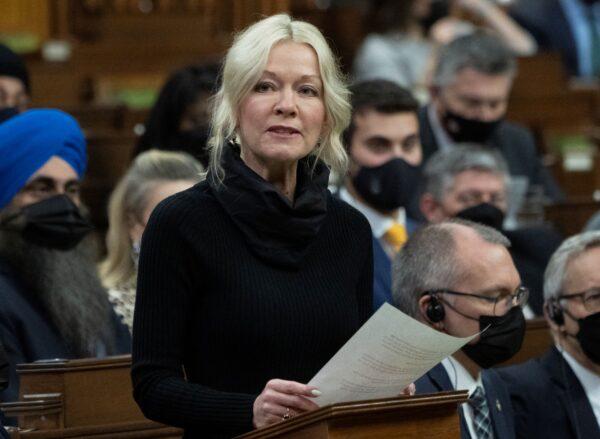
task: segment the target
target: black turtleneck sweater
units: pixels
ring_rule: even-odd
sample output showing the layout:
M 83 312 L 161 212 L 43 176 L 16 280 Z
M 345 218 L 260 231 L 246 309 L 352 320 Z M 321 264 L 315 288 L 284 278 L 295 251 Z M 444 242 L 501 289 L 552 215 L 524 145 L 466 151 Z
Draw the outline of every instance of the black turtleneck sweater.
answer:
M 271 200 L 265 202 L 264 187 L 255 187 L 261 196 L 222 197 L 213 185 L 205 181 L 162 202 L 153 213 L 145 232 L 141 251 L 133 336 L 133 362 L 132 375 L 136 400 L 148 418 L 185 429 L 186 437 L 230 437 L 252 430 L 253 403 L 269 379 L 277 378 L 307 383 L 369 317 L 372 307 L 372 236 L 367 220 L 349 205 L 335 198 L 325 189 L 322 196 L 327 210 L 317 209 L 319 226 L 301 233 L 308 243 L 303 252 L 297 252 L 298 241 L 293 241 L 292 264 L 281 254 L 265 252 L 261 235 L 252 236 L 252 219 L 257 220 L 256 228 L 266 221 L 264 213 L 273 209 Z M 242 187 L 266 184 L 252 172 L 237 184 L 231 181 L 228 190 L 244 192 Z M 240 211 L 244 219 L 244 227 L 238 223 Z M 290 239 L 280 237 L 284 249 Z M 292 226 L 302 228 L 302 224 L 293 222 Z

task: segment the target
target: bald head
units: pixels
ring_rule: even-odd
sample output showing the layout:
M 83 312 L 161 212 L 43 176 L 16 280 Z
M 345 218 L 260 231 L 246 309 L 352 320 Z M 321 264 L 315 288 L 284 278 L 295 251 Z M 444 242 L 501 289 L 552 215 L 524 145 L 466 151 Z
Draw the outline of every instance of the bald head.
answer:
M 425 291 L 458 288 L 463 284 L 485 288 L 493 284 L 497 273 L 505 277 L 518 276 L 507 249 L 510 245 L 509 240 L 499 232 L 492 228 L 464 220 L 452 220 L 452 221 L 424 227 L 412 235 L 395 259 L 393 266 L 393 294 L 394 304 L 404 312 L 420 320 L 419 299 Z

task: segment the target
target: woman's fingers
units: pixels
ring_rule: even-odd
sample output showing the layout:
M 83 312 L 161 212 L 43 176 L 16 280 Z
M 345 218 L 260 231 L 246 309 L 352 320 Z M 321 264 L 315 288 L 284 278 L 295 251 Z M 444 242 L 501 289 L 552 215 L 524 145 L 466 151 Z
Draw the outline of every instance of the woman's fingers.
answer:
M 321 393 L 314 386 L 310 386 L 303 384 L 297 382 L 277 379 L 273 379 L 267 383 L 266 388 L 269 388 L 285 394 L 291 394 L 300 395 L 308 397 L 318 397 Z
M 309 399 L 320 395 L 320 392 L 313 386 L 309 386 L 296 382 L 277 379 L 273 379 L 268 382 L 264 389 L 254 402 L 253 413 L 253 424 L 258 428 L 292 417 L 298 413 L 319 409 L 317 404 Z

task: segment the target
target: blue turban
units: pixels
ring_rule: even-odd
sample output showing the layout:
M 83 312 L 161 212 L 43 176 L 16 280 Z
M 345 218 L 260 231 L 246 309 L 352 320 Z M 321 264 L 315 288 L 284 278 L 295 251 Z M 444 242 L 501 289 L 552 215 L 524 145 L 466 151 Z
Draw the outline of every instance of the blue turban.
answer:
M 47 109 L 33 109 L 13 117 L 0 125 L 0 209 L 4 208 L 22 188 L 33 174 L 38 170 L 53 156 L 58 156 L 69 164 L 75 171 L 81 180 L 85 172 L 87 160 L 85 139 L 80 127 L 73 117 L 59 110 Z

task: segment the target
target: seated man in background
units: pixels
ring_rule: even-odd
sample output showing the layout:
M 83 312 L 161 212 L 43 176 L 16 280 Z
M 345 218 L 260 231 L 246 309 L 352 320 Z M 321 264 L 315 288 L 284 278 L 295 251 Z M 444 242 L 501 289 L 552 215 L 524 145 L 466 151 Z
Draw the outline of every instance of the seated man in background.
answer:
M 600 25 L 600 3 L 596 0 L 520 0 L 511 3 L 510 15 L 534 37 L 541 50 L 559 52 L 562 57 L 563 64 L 571 75 L 592 79 L 597 79 L 600 74 L 600 43 L 597 30 Z
M 86 143 L 76 120 L 66 114 L 56 110 L 29 110 L 0 124 L 0 339 L 6 350 L 10 365 L 10 383 L 8 389 L 0 394 L 0 401 L 15 401 L 18 397 L 18 379 L 15 368 L 18 363 L 27 363 L 42 359 L 92 357 L 130 352 L 130 337 L 127 329 L 117 318 L 97 275 L 93 239 L 85 239 L 92 227 L 83 214 L 79 190 L 86 166 Z
M 486 330 L 453 356 L 446 358 L 416 382 L 416 390 L 419 394 L 462 389 L 469 389 L 469 403 L 463 404 L 461 411 L 461 429 L 463 438 L 515 438 L 513 412 L 507 390 L 496 371 L 487 369 L 511 358 L 521 347 L 525 331 L 525 322 L 521 308 L 527 299 L 527 290 L 521 286 L 520 279 L 507 248 L 510 244 L 507 238 L 493 228 L 463 220 L 426 226 L 411 236 L 394 261 L 393 282 L 393 302 L 399 309 L 428 326 L 453 336 L 464 337 Z
M 419 116 L 424 159 L 428 160 L 436 151 L 450 149 L 457 143 L 479 143 L 499 151 L 507 162 L 511 175 L 525 177 L 530 185 L 542 186 L 547 197 L 555 201 L 563 199 L 563 193 L 541 161 L 532 135 L 527 129 L 504 120 L 507 110 L 509 96 L 516 70 L 516 61 L 513 54 L 495 37 L 480 32 L 459 38 L 442 48 L 434 71 L 431 92 L 431 103 L 420 111 Z
M 29 75 L 23 60 L 14 52 L 4 45 L 0 44 L 0 123 L 16 114 L 25 110 L 29 104 L 30 96 Z
M 545 300 L 544 311 L 555 345 L 542 357 L 498 371 L 507 384 L 516 415 L 517 437 L 525 439 L 567 439 L 600 438 L 600 232 L 588 232 L 568 238 L 552 256 L 545 274 L 544 292 Z
M 340 198 L 359 210 L 368 219 L 373 233 L 374 271 L 374 310 L 378 309 L 384 302 L 391 302 L 391 260 L 407 238 L 407 234 L 417 225 L 407 217 L 405 208 L 416 192 L 422 158 L 417 114 L 418 103 L 407 90 L 390 81 L 373 80 L 355 84 L 351 87 L 352 120 L 344 135 L 344 141 L 350 160 L 349 172 L 339 193 Z
M 510 253 L 524 285 L 531 291 L 529 303 L 525 310 L 527 317 L 542 316 L 543 294 L 543 274 L 551 255 L 561 243 L 562 237 L 554 229 L 545 226 L 531 227 L 515 230 L 504 230 L 503 225 L 507 209 L 507 187 L 510 180 L 507 164 L 497 150 L 464 144 L 448 150 L 436 152 L 423 169 L 423 192 L 420 199 L 420 209 L 427 221 L 431 223 L 438 223 L 456 217 L 484 224 L 503 232 L 511 242 Z

